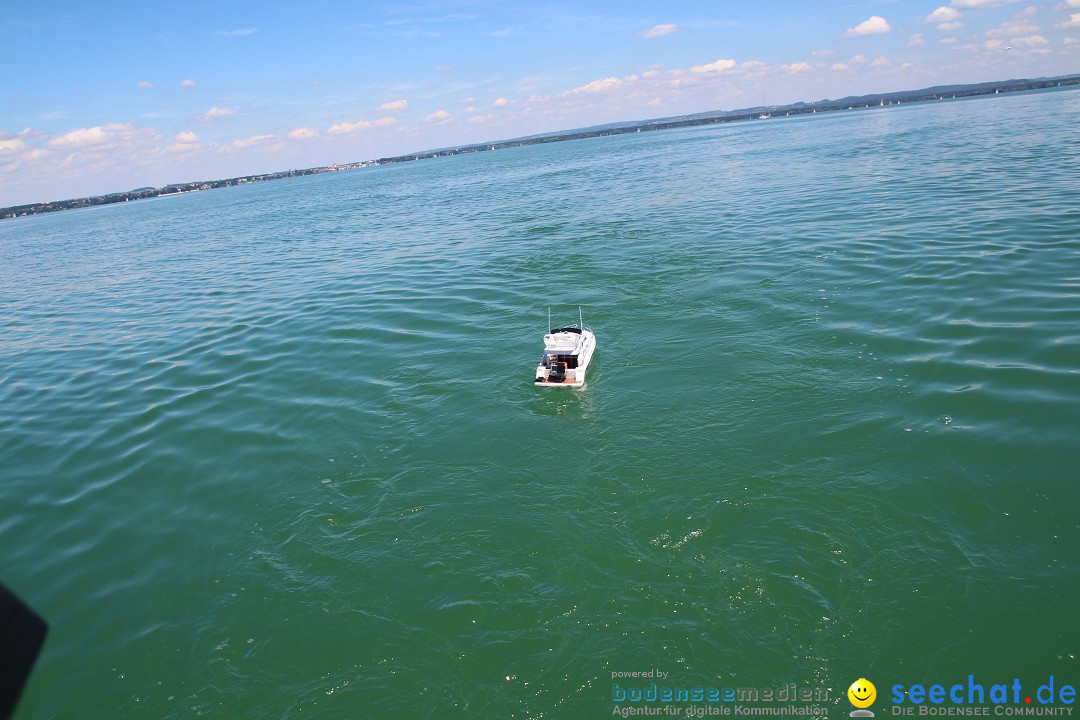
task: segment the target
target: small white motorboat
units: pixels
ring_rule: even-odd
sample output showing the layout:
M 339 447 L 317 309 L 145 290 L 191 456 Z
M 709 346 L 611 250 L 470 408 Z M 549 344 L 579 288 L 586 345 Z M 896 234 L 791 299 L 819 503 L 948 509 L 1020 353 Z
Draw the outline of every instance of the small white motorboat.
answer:
M 596 346 L 595 334 L 584 325 L 579 305 L 579 326 L 550 329 L 550 307 L 549 311 L 549 331 L 544 337 L 544 352 L 541 361 L 536 370 L 535 385 L 543 387 L 583 387 L 585 380 L 585 374 Z

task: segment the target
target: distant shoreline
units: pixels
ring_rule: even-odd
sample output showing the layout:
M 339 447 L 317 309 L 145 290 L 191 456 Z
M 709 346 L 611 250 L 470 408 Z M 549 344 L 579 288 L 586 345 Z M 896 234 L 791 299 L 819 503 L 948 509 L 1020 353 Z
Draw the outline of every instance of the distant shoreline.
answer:
M 177 194 L 364 167 L 539 144 L 607 136 L 760 119 L 764 114 L 767 118 L 947 99 L 1018 92 L 1056 87 L 1080 87 L 1080 74 L 1060 77 L 1025 80 L 1013 80 L 961 85 L 937 86 L 920 90 L 868 95 L 841 99 L 730 111 L 716 111 L 678 117 L 616 123 L 588 128 L 555 132 L 509 140 L 466 145 L 344 164 L 245 176 L 221 180 L 170 184 L 160 188 L 147 187 L 131 191 L 65 200 L 34 203 L 0 208 L 0 218 L 4 219 L 167 196 Z
M 292 170 L 256 175 L 252 175 L 220 180 L 170 184 L 160 188 L 145 187 L 135 190 L 104 195 L 0 208 L 0 218 L 8 218 L 119 203 L 129 201 L 171 196 L 183 193 L 234 186 L 279 179 L 357 168 L 375 164 L 375 161 L 361 162 L 297 170 Z

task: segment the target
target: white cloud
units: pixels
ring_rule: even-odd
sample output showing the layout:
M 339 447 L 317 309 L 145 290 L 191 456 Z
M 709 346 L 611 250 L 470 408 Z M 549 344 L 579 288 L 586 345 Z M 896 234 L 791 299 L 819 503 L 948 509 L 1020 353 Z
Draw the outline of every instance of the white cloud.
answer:
M 862 54 L 856 54 L 847 61 L 852 64 L 860 64 L 866 62 L 866 57 Z
M 720 59 L 709 64 L 691 66 L 691 72 L 699 74 L 716 73 L 720 73 L 736 67 L 737 63 L 734 59 Z M 614 78 L 609 79 L 614 81 Z
M 473 124 L 477 124 L 489 121 L 495 117 L 492 113 L 487 115 L 479 115 L 471 117 L 468 121 L 468 123 Z
M 949 22 L 940 24 L 937 29 L 940 31 L 950 31 L 957 30 L 961 29 L 965 27 L 964 23 L 959 21 L 955 22 Z
M 922 34 L 914 34 L 909 37 L 907 44 L 910 47 L 925 45 L 925 40 Z
M 686 29 L 684 27 L 674 24 L 659 24 L 648 30 L 637 33 L 640 38 L 650 39 L 667 35 Z
M 109 140 L 112 133 L 111 129 L 118 127 L 114 125 L 106 125 L 80 129 L 65 134 L 49 141 L 48 146 L 58 148 L 74 148 L 103 143 Z
M 196 87 L 197 83 L 194 79 L 186 79 L 180 82 L 180 88 L 189 88 Z
M 231 108 L 220 108 L 216 106 L 210 108 L 206 113 L 195 118 L 196 122 L 209 122 L 217 118 L 235 115 L 237 111 Z
M 830 57 L 835 54 L 834 50 L 830 49 L 822 49 L 811 52 L 811 57 L 822 59 Z
M 1010 43 L 1015 46 L 1023 46 L 1027 47 L 1047 45 L 1049 42 L 1045 37 L 1037 34 L 1025 37 L 1018 37 L 1010 39 Z
M 500 97 L 493 102 L 494 107 L 503 107 L 509 104 L 510 101 L 504 97 Z
M 607 78 L 593 81 L 582 86 L 577 87 L 563 93 L 564 96 L 569 95 L 578 95 L 586 93 L 595 93 L 613 89 L 619 86 L 621 82 L 617 77 L 609 77 Z
M 942 6 L 933 11 L 926 19 L 925 22 L 930 23 L 936 23 L 953 21 L 959 18 L 961 15 L 960 11 L 947 6 Z
M 878 56 L 871 64 L 872 67 L 883 67 L 892 64 L 889 58 L 885 56 Z
M 139 82 L 137 86 L 140 89 L 151 89 L 157 86 L 153 83 L 145 80 Z
M 153 166 L 158 168 L 165 152 L 161 134 L 152 128 L 140 127 L 130 121 L 78 129 L 59 136 L 31 129 L 24 130 L 16 136 L 0 134 L 0 174 L 16 173 L 18 188 L 5 186 L 5 192 L 20 192 L 23 196 L 32 195 L 25 202 L 47 198 L 88 196 L 107 190 L 109 185 L 122 188 L 133 177 Z M 12 202 L 23 202 L 21 198 L 13 197 Z
M 292 130 L 288 133 L 288 137 L 292 139 L 310 139 L 318 136 L 318 133 L 315 129 L 306 127 L 300 127 Z
M 470 96 L 459 101 L 460 103 L 465 104 L 472 104 L 476 102 L 476 101 L 475 97 Z
M 1080 39 L 1075 38 L 1071 37 L 1066 37 L 1063 42 L 1065 46 L 1072 46 L 1080 44 Z
M 1004 45 L 1003 41 L 996 39 L 991 39 L 984 42 L 984 46 L 988 49 L 993 50 L 1001 49 Z
M 1021 0 L 952 0 L 952 6 L 968 9 L 974 9 L 1003 6 L 1010 4 L 1014 4 Z
M 270 134 L 261 134 L 234 141 L 231 145 L 233 148 L 240 149 L 244 149 L 264 144 L 269 141 L 274 139 L 275 136 Z
M 841 71 L 848 70 L 849 66 L 844 63 L 837 63 L 832 66 L 832 70 L 837 71 Z
M 1013 17 L 1019 18 L 1026 17 L 1030 17 L 1038 14 L 1038 8 L 1034 6 L 1029 6 L 1023 10 L 1016 13 Z M 1077 0 L 1079 7 L 1080 5 L 1080 0 Z
M 1013 20 L 1002 24 L 986 32 L 986 37 L 1005 37 L 1011 35 L 1025 34 L 1037 32 L 1039 28 L 1037 24 L 1028 20 Z
M 355 132 L 373 127 L 372 123 L 362 120 L 355 123 L 344 122 L 333 125 L 326 131 L 331 135 L 339 135 L 350 134 Z
M 126 151 L 138 147 L 152 148 L 154 143 L 160 140 L 160 134 L 152 129 L 137 127 L 134 123 L 126 122 L 79 129 L 51 139 L 46 144 L 49 148 L 65 150 L 78 150 L 81 157 L 84 153 L 117 152 Z
M 872 16 L 865 21 L 846 31 L 844 35 L 847 37 L 854 37 L 868 35 L 887 33 L 892 29 L 885 18 L 878 16 Z
M 1061 28 L 1080 28 L 1080 13 L 1072 13 L 1068 20 L 1063 20 L 1056 24 L 1056 27 Z
M 1065 0 L 1065 1 L 1055 6 L 1055 10 L 1080 9 L 1080 0 Z
M 407 110 L 408 102 L 405 98 L 400 100 L 390 101 L 380 104 L 377 108 L 377 110 L 387 112 L 398 112 Z
M 793 74 L 808 71 L 812 69 L 812 67 L 809 63 L 803 62 L 788 64 L 784 64 L 780 66 L 780 69 L 785 72 Z
M 392 116 L 386 116 L 378 119 L 374 121 L 373 126 L 378 127 L 391 125 L 397 123 L 397 118 Z
M 201 146 L 198 136 L 193 132 L 187 131 L 182 131 L 177 134 L 174 144 L 166 150 L 170 152 L 188 152 L 199 149 Z
M 441 123 L 449 121 L 451 115 L 445 110 L 441 109 L 428 115 L 425 119 L 428 122 L 432 122 Z
M 958 38 L 953 36 L 948 37 L 940 38 L 939 43 L 942 44 L 950 44 L 958 42 Z

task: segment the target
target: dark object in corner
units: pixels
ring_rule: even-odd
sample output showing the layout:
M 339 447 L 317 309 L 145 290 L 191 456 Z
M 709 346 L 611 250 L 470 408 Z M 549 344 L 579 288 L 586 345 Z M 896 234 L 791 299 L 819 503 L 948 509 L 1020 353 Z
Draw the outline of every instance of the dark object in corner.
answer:
M 33 611 L 2 585 L 0 585 L 0 720 L 11 717 L 20 694 L 41 649 L 47 632 L 47 624 Z

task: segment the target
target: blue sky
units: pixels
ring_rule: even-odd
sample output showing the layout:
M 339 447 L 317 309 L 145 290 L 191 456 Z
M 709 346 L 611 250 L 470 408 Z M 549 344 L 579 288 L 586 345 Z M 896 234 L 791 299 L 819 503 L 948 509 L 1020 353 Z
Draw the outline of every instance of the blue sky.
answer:
M 904 0 L 708 2 L 527 2 L 478 0 L 414 2 L 250 2 L 239 0 L 176 3 L 118 2 L 89 3 L 43 1 L 0 3 L 0 206 L 367 159 L 444 146 L 500 139 L 602 123 L 753 106 L 825 99 L 870 92 L 1080 72 L 1080 0 Z

